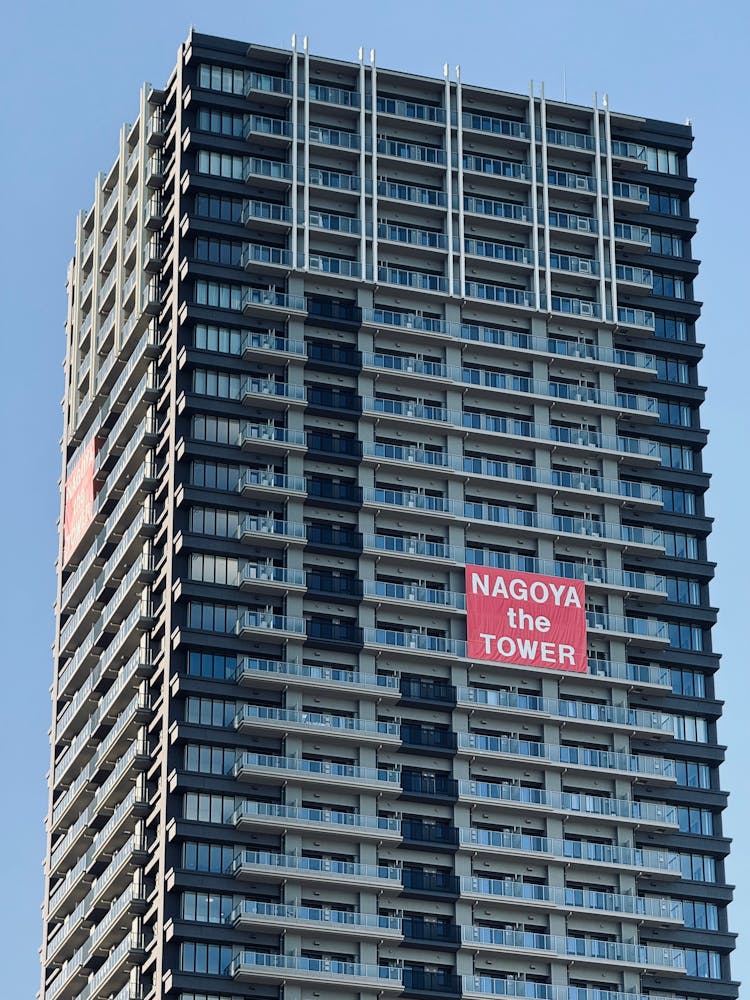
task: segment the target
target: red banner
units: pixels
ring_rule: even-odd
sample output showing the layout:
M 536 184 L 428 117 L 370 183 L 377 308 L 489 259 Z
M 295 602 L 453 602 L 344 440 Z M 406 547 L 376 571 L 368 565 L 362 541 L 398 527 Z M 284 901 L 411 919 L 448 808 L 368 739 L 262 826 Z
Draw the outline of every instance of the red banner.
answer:
M 468 658 L 576 672 L 586 672 L 588 668 L 586 638 L 585 589 L 583 581 L 471 565 L 466 566 L 467 646 Z
M 72 470 L 65 484 L 64 530 L 63 537 L 63 562 L 67 561 L 81 540 L 93 518 L 95 493 L 94 484 L 94 466 L 96 454 L 96 439 L 92 439 L 87 445 Z

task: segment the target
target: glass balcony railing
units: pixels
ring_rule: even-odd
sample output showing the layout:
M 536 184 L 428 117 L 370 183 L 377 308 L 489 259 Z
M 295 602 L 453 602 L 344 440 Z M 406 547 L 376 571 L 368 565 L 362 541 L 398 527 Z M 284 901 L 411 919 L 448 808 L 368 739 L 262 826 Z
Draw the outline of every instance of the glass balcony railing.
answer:
M 357 133 L 316 125 L 310 125 L 307 134 L 309 141 L 315 143 L 341 148 L 356 150 L 360 149 L 361 138 Z
M 305 587 L 305 575 L 304 570 L 271 565 L 264 563 L 245 563 L 241 568 L 239 575 L 239 582 L 248 584 L 271 583 L 277 583 L 285 587 Z
M 293 972 L 319 980 L 324 976 L 341 977 L 342 982 L 377 982 L 381 989 L 394 989 L 401 990 L 403 986 L 403 969 L 396 967 L 361 964 L 331 959 L 319 959 L 297 956 L 240 951 L 225 973 L 235 978 L 241 977 L 244 970 L 257 973 L 257 969 L 262 968 L 268 970 L 274 969 L 289 974 Z
M 486 115 L 464 112 L 462 116 L 462 123 L 464 128 L 509 137 L 527 139 L 531 133 L 527 123 Z
M 635 143 L 619 140 L 611 140 L 611 149 L 612 155 L 623 158 L 634 159 L 645 162 L 647 158 L 646 147 Z
M 465 657 L 466 653 L 466 641 L 431 635 L 416 631 L 398 631 L 390 629 L 376 628 L 364 628 L 364 635 L 365 644 L 391 648 L 445 655 Z
M 651 230 L 647 227 L 615 222 L 614 227 L 614 235 L 616 240 L 620 240 L 628 242 L 633 242 L 646 245 L 650 247 L 651 243 Z
M 677 826 L 677 807 L 668 804 L 619 798 L 609 798 L 592 794 L 551 791 L 513 784 L 471 780 L 460 780 L 459 785 L 459 796 L 468 800 L 478 801 L 515 803 L 520 805 L 540 807 L 555 811 L 588 815 L 615 817 L 628 821 L 645 821 L 667 826 Z
M 280 780 L 285 777 L 285 773 L 315 777 L 323 779 L 327 778 L 349 784 L 353 782 L 372 787 L 394 786 L 397 790 L 400 785 L 400 771 L 394 770 L 362 767 L 326 761 L 276 756 L 246 752 L 239 754 L 233 767 L 234 775 L 238 776 L 242 771 L 269 771 L 278 772 Z
M 482 754 L 539 759 L 568 766 L 600 770 L 614 770 L 653 777 L 675 778 L 675 762 L 663 758 L 649 757 L 584 747 L 542 743 L 531 740 L 492 736 L 471 732 L 458 734 L 458 749 L 481 752 Z
M 549 262 L 551 269 L 569 273 L 584 274 L 595 276 L 600 275 L 600 266 L 598 261 L 592 258 L 585 258 L 563 254 L 552 251 L 549 255 Z
M 427 405 L 414 400 L 401 400 L 378 397 L 362 397 L 362 404 L 363 412 L 425 421 L 447 423 L 455 419 L 456 414 L 440 406 Z
M 527 163 L 475 155 L 463 154 L 463 170 L 496 176 L 500 176 L 526 180 L 530 179 L 530 168 Z
M 286 904 L 269 903 L 245 899 L 230 913 L 229 922 L 236 923 L 249 919 L 259 918 L 270 922 L 297 925 L 310 925 L 312 930 L 328 925 L 332 928 L 350 929 L 354 932 L 359 931 L 378 931 L 392 935 L 401 935 L 401 918 L 382 915 L 348 911 L 325 907 L 298 906 Z
M 530 712 L 556 717 L 637 729 L 654 730 L 671 735 L 673 731 L 673 718 L 667 714 L 604 704 L 551 699 L 509 691 L 471 687 L 458 687 L 457 692 L 458 702 L 462 703 L 525 713 Z
M 309 178 L 310 184 L 326 188 L 356 193 L 360 191 L 361 187 L 361 180 L 358 175 L 312 167 L 309 171 Z
M 356 91 L 327 86 L 311 83 L 309 89 L 310 100 L 346 107 L 358 108 L 360 105 L 360 94 Z
M 255 442 L 277 443 L 292 447 L 305 447 L 306 439 L 303 431 L 289 429 L 285 427 L 278 427 L 271 423 L 259 424 L 246 423 L 241 426 L 238 444 L 242 447 L 249 447 Z
M 245 469 L 241 475 L 238 484 L 238 491 L 242 491 L 254 487 L 260 487 L 279 490 L 283 493 L 289 493 L 302 494 L 306 493 L 306 482 L 303 476 L 291 476 L 264 469 Z
M 659 920 L 678 921 L 682 919 L 682 905 L 679 901 L 666 898 L 629 895 L 594 890 L 560 887 L 526 882 L 519 880 L 465 876 L 461 878 L 461 892 L 469 895 L 494 896 L 509 899 L 543 902 L 556 906 L 603 911 L 630 917 L 639 917 Z
M 382 325 L 405 329 L 411 329 L 438 334 L 449 335 L 448 324 L 443 320 L 431 317 L 425 317 L 421 313 L 407 312 L 385 309 L 362 309 L 362 318 L 364 323 L 377 326 Z
M 464 243 L 466 255 L 489 258 L 494 260 L 527 265 L 533 265 L 533 252 L 529 249 L 510 244 L 499 243 L 485 240 L 465 239 Z
M 447 206 L 447 196 L 445 192 L 440 190 L 392 181 L 377 181 L 377 193 L 382 197 L 419 204 L 425 206 L 443 207 Z
M 247 535 L 273 536 L 285 539 L 293 539 L 302 541 L 306 539 L 305 525 L 300 522 L 293 522 L 277 519 L 273 517 L 248 515 L 241 520 L 236 535 L 240 539 Z
M 445 123 L 446 117 L 444 109 L 440 107 L 426 104 L 382 97 L 377 97 L 376 102 L 376 108 L 379 113 L 427 122 L 440 123 Z
M 295 662 L 287 662 L 272 660 L 263 660 L 243 656 L 239 657 L 234 679 L 240 682 L 244 679 L 253 680 L 257 678 L 277 677 L 285 683 L 290 678 L 333 687 L 341 685 L 376 689 L 384 694 L 391 692 L 395 695 L 399 689 L 399 678 L 383 674 L 365 674 L 337 667 L 311 665 Z
M 529 308 L 533 308 L 535 304 L 535 296 L 533 292 L 517 288 L 473 281 L 465 281 L 465 293 L 467 297 L 475 299 L 485 300 Z
M 276 265 L 286 269 L 291 269 L 293 265 L 292 252 L 286 248 L 255 244 L 245 244 L 240 259 L 240 266 L 246 268 L 251 264 L 263 264 Z
M 576 190 L 586 191 L 592 193 L 596 192 L 596 178 L 587 174 L 582 174 L 556 169 L 548 169 L 548 183 L 553 186 Z
M 546 140 L 548 144 L 587 151 L 595 151 L 595 140 L 594 136 L 573 131 L 547 127 L 546 130 Z M 542 130 L 538 126 L 537 131 L 537 138 L 539 141 L 542 137 Z
M 286 383 L 268 379 L 249 377 L 242 382 L 240 396 L 245 397 L 275 397 L 297 402 L 306 402 L 306 391 L 305 386 Z
M 268 179 L 274 179 L 287 181 L 291 181 L 292 177 L 292 169 L 290 164 L 282 162 L 256 157 L 248 157 L 245 163 L 245 180 L 255 177 L 262 177 Z
M 548 219 L 550 227 L 595 235 L 599 232 L 598 220 L 593 217 L 551 210 Z M 542 216 L 539 221 L 544 221 Z
M 234 875 L 242 868 L 252 869 L 258 867 L 269 868 L 278 872 L 282 876 L 286 873 L 307 873 L 311 875 L 338 878 L 354 883 L 361 882 L 384 882 L 394 887 L 402 883 L 402 871 L 399 867 L 391 866 L 370 865 L 320 858 L 273 854 L 268 852 L 242 851 L 234 858 L 229 872 Z
M 645 869 L 663 871 L 675 875 L 680 875 L 681 857 L 675 852 L 626 847 L 587 841 L 558 839 L 504 831 L 469 828 L 459 830 L 459 844 L 469 849 L 486 848 L 500 852 L 506 851 L 541 854 L 553 857 L 612 866 L 624 866 L 641 871 Z
M 655 329 L 655 315 L 652 311 L 619 306 L 618 309 L 618 323 L 622 325 L 634 326 L 652 330 Z
M 258 612 L 246 611 L 238 616 L 235 632 L 239 635 L 246 631 L 265 630 L 300 636 L 304 636 L 306 625 L 304 618 L 283 615 L 262 611 Z
M 364 581 L 363 588 L 364 595 L 389 600 L 405 601 L 424 604 L 440 608 L 463 610 L 465 606 L 465 595 L 460 593 L 407 584 L 397 584 L 377 580 L 373 581 Z
M 448 279 L 441 275 L 418 271 L 407 270 L 389 266 L 378 266 L 378 281 L 399 286 L 415 288 L 422 290 L 449 293 Z
M 401 821 L 395 818 L 365 815 L 358 813 L 332 810 L 282 805 L 262 802 L 243 801 L 232 815 L 230 821 L 234 825 L 242 824 L 243 820 L 266 819 L 277 821 L 282 827 L 291 822 L 298 824 L 320 824 L 325 828 L 338 827 L 341 833 L 349 829 L 355 832 L 368 831 L 400 837 Z
M 653 273 L 650 269 L 618 264 L 616 267 L 616 280 L 648 287 L 653 287 Z
M 464 210 L 470 213 L 526 223 L 531 221 L 531 211 L 527 205 L 485 198 L 481 198 L 470 196 L 464 196 Z
M 302 296 L 288 294 L 271 289 L 263 289 L 251 287 L 244 290 L 242 298 L 242 309 L 246 310 L 255 306 L 270 307 L 276 309 L 293 312 L 307 312 L 307 300 Z
M 308 212 L 308 223 L 311 228 L 334 232 L 349 233 L 347 234 L 357 235 L 361 233 L 361 222 L 357 219 L 349 216 L 314 210 Z
M 444 233 L 398 225 L 381 223 L 378 227 L 378 239 L 407 244 L 413 246 L 424 247 L 436 249 L 448 249 L 449 243 L 448 238 Z
M 247 75 L 245 86 L 245 96 L 249 96 L 251 93 L 272 94 L 276 94 L 288 96 L 292 96 L 292 81 L 289 79 L 262 73 L 252 72 Z
M 308 266 L 311 271 L 348 277 L 353 277 L 357 278 L 361 276 L 361 267 L 358 261 L 348 258 L 329 256 L 325 256 L 318 254 L 310 254 L 308 257 Z
M 265 721 L 274 725 L 291 726 L 306 729 L 313 729 L 373 736 L 400 741 L 400 727 L 398 723 L 367 720 L 348 716 L 274 708 L 263 706 L 246 705 L 236 715 L 234 721 L 235 729 Z
M 441 148 L 410 143 L 398 140 L 384 139 L 377 139 L 377 152 L 382 155 L 431 164 L 442 165 L 447 164 L 447 155 L 445 150 Z
M 641 966 L 657 966 L 677 970 L 684 969 L 684 954 L 681 950 L 593 938 L 567 937 L 520 930 L 509 930 L 488 926 L 474 925 L 462 928 L 462 943 L 472 946 L 507 949 L 513 951 L 536 951 L 567 957 L 587 958 L 619 964 L 632 964 Z
M 613 197 L 636 201 L 647 205 L 649 201 L 649 189 L 647 186 L 627 183 L 619 181 L 613 181 L 612 188 Z
M 257 134 L 290 138 L 292 137 L 292 123 L 284 119 L 270 117 L 251 114 L 248 118 L 245 127 L 245 138 L 252 134 Z

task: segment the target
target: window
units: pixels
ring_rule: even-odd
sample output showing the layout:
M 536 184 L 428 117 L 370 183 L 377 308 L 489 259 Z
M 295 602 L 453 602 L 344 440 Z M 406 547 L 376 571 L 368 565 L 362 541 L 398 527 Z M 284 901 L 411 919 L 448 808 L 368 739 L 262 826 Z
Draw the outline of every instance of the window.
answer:
M 189 696 L 185 702 L 185 721 L 191 724 L 222 728 L 232 725 L 238 711 L 238 704 L 233 700 L 218 699 L 195 696 Z
M 188 675 L 193 676 L 223 680 L 234 679 L 237 669 L 237 657 L 233 654 L 224 655 L 216 653 L 206 653 L 190 650 L 187 658 L 188 668 Z
M 708 765 L 691 762 L 681 761 L 675 761 L 675 772 L 677 784 L 683 787 L 691 788 L 710 789 L 711 787 L 710 769 Z
M 696 513 L 696 494 L 691 491 L 675 487 L 662 487 L 662 495 L 664 510 L 674 513 L 692 515 Z
M 188 628 L 203 631 L 226 633 L 233 633 L 238 619 L 239 609 L 235 606 L 230 606 L 205 602 L 199 602 L 191 601 L 188 606 Z
M 237 753 L 232 749 L 194 744 L 187 744 L 184 749 L 184 767 L 186 771 L 197 773 L 218 775 L 222 776 L 233 775 L 234 766 L 237 759 Z
M 685 283 L 684 278 L 670 274 L 655 272 L 653 274 L 653 294 L 666 297 L 682 299 L 686 298 Z
M 684 254 L 684 246 L 682 237 L 676 234 L 664 231 L 651 230 L 651 249 L 653 253 L 667 256 L 682 257 Z
M 236 419 L 203 415 L 195 415 L 192 421 L 192 437 L 197 440 L 207 441 L 218 444 L 225 444 L 238 445 L 240 435 L 240 421 Z
M 682 741 L 704 743 L 708 743 L 708 721 L 706 718 L 692 715 L 673 714 L 673 721 L 675 738 Z
M 699 558 L 698 551 L 698 541 L 697 536 L 680 532 L 663 531 L 663 538 L 667 556 L 682 559 L 691 559 L 696 560 Z
M 189 892 L 182 892 L 181 909 L 182 920 L 209 923 L 223 923 L 227 922 L 233 909 L 233 896 L 203 892 Z
M 669 358 L 657 356 L 656 360 L 657 372 L 656 376 L 659 381 L 670 382 L 680 384 L 690 384 L 690 368 L 688 364 L 684 362 L 680 362 Z
M 199 280 L 195 284 L 195 300 L 197 304 L 209 306 L 215 308 L 229 309 L 237 311 L 241 310 L 242 306 L 243 290 L 241 286 L 215 282 L 211 282 Z
M 188 792 L 184 794 L 183 805 L 183 815 L 186 820 L 201 822 L 226 824 L 230 823 L 236 807 L 234 796 L 218 795 L 200 792 Z
M 245 116 L 240 113 L 233 113 L 213 108 L 201 108 L 198 113 L 198 129 L 204 131 L 237 138 L 244 138 L 244 132 Z
M 195 200 L 195 214 L 200 217 L 235 223 L 241 221 L 244 203 L 242 199 L 234 198 L 212 194 L 198 193 Z
M 709 930 L 719 930 L 718 911 L 718 907 L 714 904 L 701 901 L 683 900 L 683 918 L 685 926 L 691 928 Z
M 657 313 L 655 315 L 655 320 L 654 335 L 658 338 L 684 342 L 687 341 L 687 324 L 685 320 L 671 314 Z
M 198 86 L 202 88 L 244 96 L 244 74 L 242 70 L 215 64 L 208 64 L 204 63 L 199 65 L 198 72 Z
M 195 241 L 195 255 L 197 260 L 229 266 L 239 266 L 240 264 L 243 247 L 242 243 L 234 241 L 203 237 L 197 237 Z
M 696 881 L 716 882 L 716 863 L 714 857 L 698 854 L 680 854 L 681 874 L 683 878 Z
M 234 586 L 239 584 L 239 559 L 232 557 L 228 557 L 204 553 L 192 553 L 190 557 L 189 572 L 189 579 L 206 583 Z
M 192 383 L 192 391 L 197 394 L 226 399 L 239 400 L 241 396 L 243 376 L 216 370 L 198 368 L 193 370 Z
M 685 968 L 688 976 L 703 978 L 717 979 L 721 978 L 721 961 L 719 952 L 697 949 L 684 948 Z
M 709 810 L 691 806 L 679 806 L 677 809 L 678 820 L 680 832 L 698 835 L 712 836 L 714 832 L 714 821 L 713 813 Z
M 218 508 L 195 506 L 190 509 L 190 531 L 199 534 L 215 535 L 221 537 L 235 537 L 239 529 L 240 517 L 240 512 Z
M 181 946 L 180 957 L 180 969 L 185 972 L 218 975 L 225 975 L 232 961 L 233 947 L 206 943 L 185 941 Z
M 193 345 L 196 349 L 228 354 L 237 355 L 241 353 L 245 331 L 235 328 L 230 328 L 209 324 L 197 324 L 193 330 Z
M 699 605 L 701 600 L 700 583 L 697 579 L 685 577 L 665 575 L 665 579 L 667 587 L 667 596 L 669 601 L 677 603 L 692 605 Z
M 199 150 L 197 158 L 197 173 L 240 181 L 244 179 L 246 162 L 245 157 L 211 151 Z
M 225 873 L 231 868 L 235 854 L 234 848 L 225 844 L 203 842 L 185 841 L 182 847 L 182 867 L 188 870 L 215 873 Z
M 671 175 L 679 175 L 679 157 L 676 151 L 646 146 L 644 147 L 646 158 L 647 169 L 651 171 L 663 173 Z
M 654 213 L 665 215 L 682 216 L 682 204 L 679 196 L 667 191 L 662 191 L 658 189 L 650 188 L 649 193 L 649 210 Z
M 703 634 L 702 629 L 698 627 L 680 623 L 668 622 L 668 631 L 671 648 L 702 652 L 704 647 Z
M 688 697 L 705 698 L 706 694 L 705 676 L 702 672 L 685 668 L 673 668 L 670 670 L 672 691 L 674 694 L 681 695 Z
M 690 471 L 694 469 L 694 454 L 691 447 L 683 445 L 665 443 L 661 443 L 659 446 L 662 465 L 674 469 Z
M 692 409 L 688 404 L 676 402 L 671 400 L 659 399 L 658 404 L 659 422 L 666 424 L 684 427 L 692 427 Z
M 191 463 L 190 481 L 192 485 L 207 489 L 213 489 L 236 493 L 243 471 L 243 466 L 200 460 L 196 460 Z

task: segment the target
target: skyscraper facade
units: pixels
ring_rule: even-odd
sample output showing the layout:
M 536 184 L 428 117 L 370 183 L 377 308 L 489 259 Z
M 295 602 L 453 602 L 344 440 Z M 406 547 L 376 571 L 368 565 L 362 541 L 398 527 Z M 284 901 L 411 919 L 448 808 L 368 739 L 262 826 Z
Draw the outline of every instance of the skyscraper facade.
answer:
M 542 1000 L 730 1000 L 739 994 L 731 974 L 720 761 L 709 562 L 697 321 L 688 127 L 592 107 L 470 86 L 452 72 L 437 80 L 379 68 L 372 54 L 351 63 L 192 33 L 164 89 L 144 87 L 136 122 L 123 128 L 115 165 L 96 180 L 93 206 L 79 216 L 69 290 L 51 768 L 41 993 L 42 1000 L 361 1000 L 526 997 Z

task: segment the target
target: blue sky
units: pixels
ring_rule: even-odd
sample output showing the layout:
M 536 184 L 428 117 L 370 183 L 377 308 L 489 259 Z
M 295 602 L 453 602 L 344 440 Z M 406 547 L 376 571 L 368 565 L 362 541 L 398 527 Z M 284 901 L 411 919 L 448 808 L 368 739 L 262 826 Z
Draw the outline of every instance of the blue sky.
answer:
M 547 96 L 561 99 L 565 77 L 569 101 L 591 104 L 594 91 L 608 92 L 613 109 L 694 124 L 697 142 L 690 166 L 699 183 L 692 209 L 702 221 L 694 251 L 704 262 L 696 294 L 706 302 L 698 336 L 709 347 L 700 374 L 710 388 L 703 423 L 712 430 L 705 463 L 714 476 L 709 512 L 717 518 L 709 556 L 720 564 L 711 600 L 722 609 L 714 642 L 725 658 L 718 693 L 728 702 L 719 737 L 731 747 L 722 782 L 735 794 L 724 825 L 736 848 L 728 870 L 740 898 L 730 911 L 734 931 L 750 920 L 750 806 L 742 798 L 750 694 L 746 647 L 748 540 L 745 513 L 748 490 L 748 389 L 747 254 L 744 171 L 750 159 L 744 92 L 750 37 L 748 6 L 735 1 L 667 0 L 621 4 L 575 0 L 526 4 L 468 0 L 450 5 L 442 0 L 381 0 L 374 4 L 280 0 L 270 4 L 191 0 L 102 4 L 69 0 L 64 3 L 15 3 L 6 7 L 2 81 L 0 188 L 5 237 L 0 246 L 0 276 L 3 323 L 2 464 L 9 481 L 0 493 L 7 573 L 0 604 L 6 679 L 0 714 L 2 784 L 6 803 L 0 837 L 5 904 L 0 911 L 0 939 L 5 943 L 1 993 L 9 998 L 32 996 L 39 984 L 38 961 L 48 738 L 57 518 L 66 266 L 73 247 L 75 213 L 91 204 L 96 172 L 109 169 L 116 151 L 120 124 L 136 115 L 141 82 L 165 83 L 192 22 L 199 31 L 286 47 L 293 32 L 309 35 L 312 52 L 355 60 L 358 46 L 376 47 L 378 64 L 439 77 L 444 62 L 461 64 L 465 81 L 527 93 L 530 79 L 545 81 Z M 750 978 L 750 954 L 735 957 L 734 978 Z

